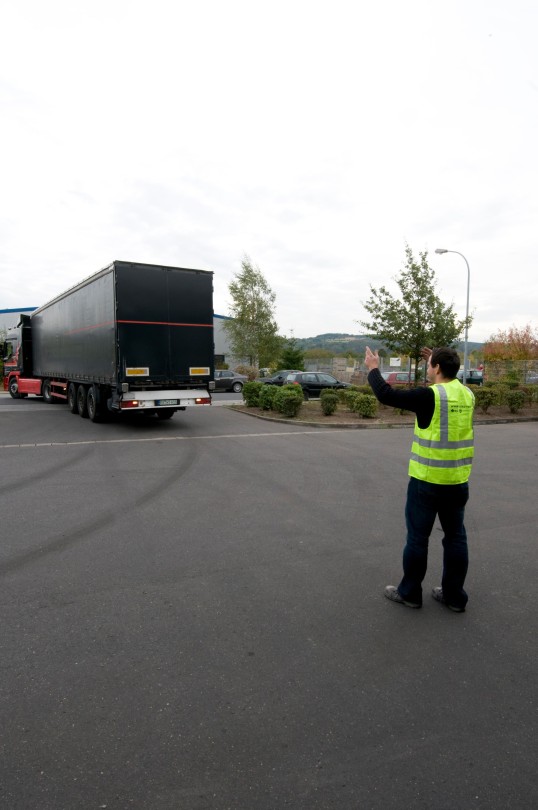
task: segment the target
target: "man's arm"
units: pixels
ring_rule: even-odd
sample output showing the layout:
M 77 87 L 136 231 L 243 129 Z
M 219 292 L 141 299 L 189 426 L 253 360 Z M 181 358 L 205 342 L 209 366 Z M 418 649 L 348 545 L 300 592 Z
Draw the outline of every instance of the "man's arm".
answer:
M 366 346 L 365 364 L 369 370 L 368 381 L 374 394 L 381 403 L 393 407 L 410 411 L 416 414 L 419 427 L 426 428 L 430 423 L 434 412 L 435 402 L 433 391 L 428 387 L 423 386 L 410 389 L 400 390 L 392 388 L 383 378 L 379 370 L 379 361 L 378 352 L 372 353 L 370 349 Z

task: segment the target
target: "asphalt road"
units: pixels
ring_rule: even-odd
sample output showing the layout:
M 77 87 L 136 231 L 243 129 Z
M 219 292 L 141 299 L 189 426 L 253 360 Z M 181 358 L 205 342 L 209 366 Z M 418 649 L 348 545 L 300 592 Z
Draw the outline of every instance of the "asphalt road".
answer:
M 466 614 L 454 614 L 427 597 L 421 612 L 390 603 L 382 596 L 384 585 L 399 582 L 410 430 L 319 430 L 264 422 L 220 408 L 192 409 L 167 422 L 92 424 L 57 405 L 0 396 L 0 447 L 2 495 L 0 678 L 0 805 L 3 810 L 88 810 L 92 808 L 162 810 L 402 810 L 502 810 L 538 807 L 536 720 L 537 702 L 536 517 L 537 423 L 477 427 L 477 455 L 466 522 L 470 540 L 469 606 Z M 439 584 L 441 531 L 434 529 L 426 588 Z

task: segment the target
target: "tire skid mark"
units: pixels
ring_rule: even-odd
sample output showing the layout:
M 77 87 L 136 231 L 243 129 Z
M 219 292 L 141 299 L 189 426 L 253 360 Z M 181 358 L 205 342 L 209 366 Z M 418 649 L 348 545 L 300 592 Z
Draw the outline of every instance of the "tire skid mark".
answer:
M 49 555 L 60 552 L 74 546 L 90 537 L 96 532 L 105 527 L 109 528 L 117 521 L 121 519 L 117 502 L 113 507 L 85 524 L 78 525 L 74 531 L 69 533 L 62 533 L 51 538 L 37 548 L 30 549 L 7 560 L 0 563 L 0 576 L 13 573 Z M 125 508 L 138 508 L 145 505 L 158 498 L 175 484 L 187 473 L 198 457 L 195 445 L 192 445 L 176 469 L 167 469 L 165 476 L 151 487 L 144 493 L 138 494 L 126 502 Z
M 57 474 L 61 474 L 78 462 L 87 458 L 89 454 L 87 448 L 69 460 L 64 462 L 63 461 L 61 467 L 56 464 L 40 471 L 0 486 L 0 496 L 10 492 L 19 490 L 27 485 L 45 478 L 49 480 Z

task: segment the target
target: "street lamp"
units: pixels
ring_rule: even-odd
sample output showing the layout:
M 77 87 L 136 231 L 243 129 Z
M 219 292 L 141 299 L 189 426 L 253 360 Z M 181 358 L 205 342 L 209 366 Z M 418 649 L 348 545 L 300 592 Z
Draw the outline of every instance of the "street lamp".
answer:
M 470 271 L 469 264 L 465 256 L 461 253 L 457 251 L 445 249 L 436 249 L 435 252 L 437 254 L 454 253 L 461 256 L 464 260 L 466 264 L 468 277 L 467 284 L 466 317 L 465 324 L 464 351 L 463 372 L 463 384 L 465 384 L 467 379 L 468 344 L 468 328 L 469 306 L 470 276 Z

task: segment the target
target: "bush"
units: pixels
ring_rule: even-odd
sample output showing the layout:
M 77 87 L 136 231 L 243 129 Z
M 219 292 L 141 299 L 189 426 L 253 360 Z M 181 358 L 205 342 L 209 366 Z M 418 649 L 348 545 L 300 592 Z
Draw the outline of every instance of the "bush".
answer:
M 498 382 L 493 388 L 496 396 L 496 400 L 495 401 L 497 405 L 502 406 L 507 404 L 507 397 L 510 390 L 509 386 L 503 383 Z
M 276 386 L 272 385 L 260 384 L 260 389 L 258 399 L 258 403 L 260 408 L 264 410 L 270 410 L 274 409 L 274 400 L 278 390 L 279 390 Z
M 339 401 L 339 398 L 337 393 L 328 389 L 323 391 L 320 398 L 321 404 L 321 408 L 323 412 L 326 416 L 332 415 L 337 409 Z
M 377 415 L 378 401 L 375 396 L 368 394 L 356 394 L 352 402 L 350 409 L 365 418 L 373 418 Z
M 532 405 L 536 387 L 532 385 L 523 385 L 518 388 L 524 395 L 525 402 L 528 406 Z
M 338 390 L 338 395 L 341 402 L 347 407 L 353 411 L 352 404 L 358 394 L 366 394 L 371 393 L 371 388 L 368 386 L 351 386 L 353 387 Z
M 285 385 L 278 388 L 274 396 L 273 404 L 273 408 L 287 417 L 292 418 L 296 417 L 303 403 L 304 399 L 303 392 L 301 386 L 291 385 Z
M 498 382 L 507 387 L 511 389 L 517 388 L 520 382 L 520 375 L 514 370 L 507 373 L 499 378 Z
M 510 412 L 515 414 L 524 407 L 525 401 L 525 396 L 523 391 L 517 390 L 510 390 L 507 395 L 507 402 Z
M 350 411 L 356 412 L 356 404 L 359 398 L 364 395 L 358 392 L 354 391 L 346 391 L 345 398 L 345 402 Z
M 487 413 L 488 409 L 496 402 L 496 392 L 494 388 L 482 386 L 475 392 L 475 400 L 476 406 L 480 407 L 483 413 Z
M 248 407 L 259 407 L 259 397 L 261 389 L 265 387 L 269 387 L 259 382 L 251 381 L 244 384 L 242 393 L 243 395 L 243 399 Z

